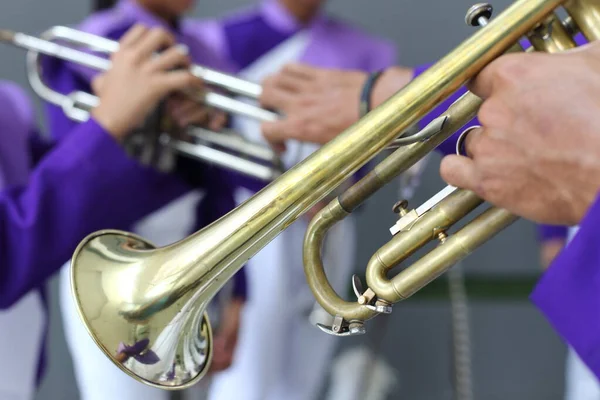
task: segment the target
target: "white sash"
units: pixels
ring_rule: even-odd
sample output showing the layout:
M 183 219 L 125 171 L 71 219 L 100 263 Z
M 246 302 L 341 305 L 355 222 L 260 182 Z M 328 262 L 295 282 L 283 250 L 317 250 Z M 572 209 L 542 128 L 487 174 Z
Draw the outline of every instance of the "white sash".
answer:
M 240 72 L 239 76 L 247 80 L 260 83 L 267 77 L 277 72 L 282 69 L 284 65 L 299 60 L 304 53 L 309 43 L 309 32 L 303 31 L 286 40 L 267 53 L 262 56 L 246 68 Z M 286 142 L 287 150 L 282 158 L 286 168 L 289 168 L 301 160 L 309 155 L 319 147 L 315 145 L 291 140 Z M 236 116 L 232 121 L 232 128 L 252 141 L 266 144 L 260 129 L 260 122 L 253 119 L 241 116 Z M 246 102 L 253 104 L 257 102 L 246 99 L 240 99 Z M 244 194 L 249 195 L 248 190 L 241 190 Z
M 0 399 L 15 400 L 29 400 L 33 398 L 36 389 L 35 384 L 43 336 L 44 323 L 46 319 L 44 313 L 40 295 L 38 291 L 31 291 L 8 310 L 0 311 L 0 370 Z

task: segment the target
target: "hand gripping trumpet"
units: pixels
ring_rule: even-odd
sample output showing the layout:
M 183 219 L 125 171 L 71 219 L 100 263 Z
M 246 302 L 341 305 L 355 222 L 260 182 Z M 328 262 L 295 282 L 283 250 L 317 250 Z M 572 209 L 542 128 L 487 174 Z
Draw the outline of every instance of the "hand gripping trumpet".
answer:
M 166 133 L 169 129 L 163 129 L 160 115 L 153 115 L 149 122 L 128 139 L 127 148 L 141 161 L 148 164 L 161 164 L 155 160 L 164 152 L 169 156 L 176 153 L 238 172 L 257 179 L 269 182 L 282 174 L 283 168 L 281 161 L 273 150 L 264 145 L 247 141 L 241 136 L 232 132 L 214 132 L 198 127 L 193 127 L 175 135 Z M 90 110 L 98 105 L 99 98 L 89 93 L 78 91 L 67 94 L 59 93 L 48 86 L 42 77 L 43 71 L 40 55 L 53 57 L 100 71 L 110 69 L 111 61 L 100 55 L 109 55 L 117 51 L 119 47 L 118 42 L 99 36 L 62 26 L 55 26 L 42 33 L 40 38 L 21 33 L 0 29 L 0 40 L 27 50 L 27 69 L 29 83 L 38 96 L 50 103 L 61 107 L 66 116 L 77 122 L 84 122 L 89 118 Z M 199 102 L 223 111 L 262 121 L 273 121 L 279 118 L 278 114 L 241 100 L 213 91 L 201 93 L 185 93 Z M 222 89 L 229 93 L 251 100 L 258 100 L 263 88 L 258 84 L 196 64 L 191 67 L 191 72 L 203 80 L 209 86 Z
M 488 6 L 478 5 L 470 9 L 468 23 L 485 26 L 383 104 L 244 203 L 214 223 L 178 243 L 160 249 L 135 234 L 112 230 L 99 231 L 84 239 L 73 256 L 71 271 L 72 291 L 81 317 L 88 331 L 103 352 L 128 375 L 150 385 L 167 389 L 178 389 L 193 385 L 206 373 L 212 357 L 212 333 L 205 311 L 207 304 L 242 265 L 282 231 L 396 139 L 398 134 L 414 124 L 496 58 L 508 51 L 520 51 L 518 41 L 527 36 L 536 49 L 550 51 L 573 47 L 572 34 L 580 30 L 590 41 L 600 37 L 600 6 L 596 0 L 518 0 L 488 24 L 491 11 Z M 467 92 L 425 130 L 429 132 L 425 140 L 400 147 L 364 178 L 333 201 L 313 219 L 306 234 L 304 253 L 305 269 L 309 285 L 318 301 L 335 319 L 332 328 L 322 327 L 337 336 L 363 333 L 365 322 L 379 314 L 389 312 L 393 304 L 410 296 L 517 219 L 505 210 L 491 207 L 457 232 L 449 234 L 450 227 L 484 202 L 471 192 L 450 187 L 416 210 L 407 211 L 401 203 L 397 208 L 402 217 L 394 229 L 395 236 L 375 254 L 367 267 L 367 289 L 363 291 L 355 280 L 358 301 L 344 301 L 332 289 L 325 275 L 320 253 L 322 240 L 330 227 L 350 213 L 372 194 L 422 158 L 475 117 L 482 100 Z M 441 244 L 392 279 L 387 273 L 425 243 L 440 238 Z M 553 12 L 563 5 L 570 16 L 567 29 Z

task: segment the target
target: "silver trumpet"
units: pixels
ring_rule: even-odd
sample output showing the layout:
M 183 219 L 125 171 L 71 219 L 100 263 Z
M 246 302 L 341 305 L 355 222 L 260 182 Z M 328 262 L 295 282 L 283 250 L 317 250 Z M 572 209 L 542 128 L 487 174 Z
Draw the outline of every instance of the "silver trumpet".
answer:
M 184 133 L 175 135 L 166 132 L 158 121 L 151 127 L 155 132 L 148 133 L 146 128 L 139 134 L 132 135 L 127 145 L 129 151 L 136 154 L 142 163 L 151 163 L 163 170 L 171 170 L 175 153 L 224 168 L 267 182 L 272 181 L 284 172 L 283 166 L 276 152 L 267 146 L 258 143 L 250 142 L 238 134 L 230 131 L 216 133 L 209 130 L 197 127 L 186 129 Z M 57 58 L 100 71 L 107 71 L 111 66 L 110 59 L 89 52 L 99 53 L 108 55 L 117 51 L 119 46 L 118 42 L 99 36 L 62 26 L 57 26 L 49 29 L 37 37 L 19 32 L 0 30 L 0 41 L 14 45 L 27 50 L 27 72 L 29 83 L 36 94 L 46 101 L 61 108 L 67 117 L 75 121 L 84 122 L 90 117 L 90 111 L 100 103 L 98 97 L 86 92 L 78 91 L 67 94 L 60 93 L 50 88 L 43 80 L 40 54 Z M 200 96 L 195 93 L 185 93 L 196 100 L 219 110 L 263 121 L 274 121 L 279 118 L 279 114 L 214 91 L 207 91 Z M 207 85 L 223 89 L 227 92 L 253 100 L 257 100 L 263 88 L 258 84 L 199 65 L 192 65 L 191 72 L 203 80 Z

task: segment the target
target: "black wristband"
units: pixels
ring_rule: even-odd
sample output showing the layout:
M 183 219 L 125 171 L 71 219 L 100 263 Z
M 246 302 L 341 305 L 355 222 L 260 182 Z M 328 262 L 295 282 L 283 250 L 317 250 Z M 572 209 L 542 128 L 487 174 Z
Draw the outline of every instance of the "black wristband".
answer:
M 363 86 L 360 99 L 359 108 L 359 115 L 361 118 L 371 111 L 371 96 L 373 88 L 378 78 L 382 75 L 383 71 L 377 71 L 369 75 Z

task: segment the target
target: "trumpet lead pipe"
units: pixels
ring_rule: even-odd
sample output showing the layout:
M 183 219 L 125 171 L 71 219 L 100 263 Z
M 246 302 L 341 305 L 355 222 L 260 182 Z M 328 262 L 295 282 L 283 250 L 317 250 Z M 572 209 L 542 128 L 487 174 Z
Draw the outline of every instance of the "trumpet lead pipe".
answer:
M 262 89 L 261 85 L 203 66 L 195 64 L 191 68 L 191 73 L 205 81 L 206 83 L 223 88 L 231 92 L 254 99 L 258 99 L 262 93 Z M 47 40 L 60 39 L 83 46 L 89 46 L 95 50 L 110 53 L 118 51 L 119 47 L 119 43 L 115 41 L 99 36 L 85 32 L 80 31 L 64 26 L 56 26 L 46 32 L 45 37 Z
M 14 32 L 6 30 L 0 30 L 0 41 L 15 45 L 17 47 L 54 57 L 75 63 L 94 69 L 102 71 L 108 70 L 111 66 L 110 60 L 77 50 L 26 34 L 18 32 Z

